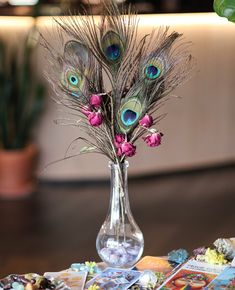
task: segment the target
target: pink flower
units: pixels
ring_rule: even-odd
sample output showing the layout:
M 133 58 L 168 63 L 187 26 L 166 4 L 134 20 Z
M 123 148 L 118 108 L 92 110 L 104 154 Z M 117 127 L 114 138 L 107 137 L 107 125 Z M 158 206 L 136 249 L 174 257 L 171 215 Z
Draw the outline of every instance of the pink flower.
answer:
M 123 155 L 121 147 L 120 147 L 118 148 L 117 149 L 117 156 L 119 156 L 119 157 Z
M 131 143 L 125 141 L 125 142 L 122 143 L 118 149 L 117 153 L 119 157 L 120 156 L 125 155 L 127 157 L 131 157 L 135 155 L 136 151 L 136 146 L 135 146 Z
M 91 112 L 92 114 L 91 107 L 89 106 L 84 106 L 83 108 L 82 106 L 81 112 L 88 117 L 90 114 Z
M 103 118 L 101 113 L 99 112 L 90 112 L 89 116 L 88 114 L 88 119 L 89 121 L 92 126 L 97 127 L 101 125 L 103 121 Z
M 114 144 L 118 149 L 125 140 L 125 135 L 121 134 L 117 134 L 115 137 Z
M 90 105 L 96 107 L 100 107 L 102 102 L 102 100 L 101 96 L 96 94 L 92 94 L 90 98 Z
M 151 115 L 147 115 L 147 113 L 139 122 L 140 125 L 147 128 L 151 127 L 153 123 L 153 119 Z
M 127 157 L 131 157 L 135 155 L 136 151 L 136 145 L 135 147 L 132 143 L 125 141 L 125 135 L 123 134 L 118 134 L 115 136 L 114 145 L 116 146 L 117 150 L 117 154 L 118 156 L 122 156 L 125 155 Z
M 161 145 L 161 141 L 163 134 L 159 132 L 155 132 L 155 133 L 150 134 L 144 137 L 143 136 L 143 140 L 147 143 L 146 144 L 151 147 L 156 147 L 160 145 Z

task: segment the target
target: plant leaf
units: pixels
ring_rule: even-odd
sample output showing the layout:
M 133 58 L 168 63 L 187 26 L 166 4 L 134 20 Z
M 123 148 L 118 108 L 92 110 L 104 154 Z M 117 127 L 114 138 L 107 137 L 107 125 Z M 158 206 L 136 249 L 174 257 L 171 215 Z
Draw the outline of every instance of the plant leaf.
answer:
M 219 16 L 227 18 L 230 21 L 235 23 L 235 1 L 233 0 L 214 0 L 214 10 Z
M 80 149 L 80 153 L 90 153 L 98 149 L 95 147 L 90 147 L 86 146 Z

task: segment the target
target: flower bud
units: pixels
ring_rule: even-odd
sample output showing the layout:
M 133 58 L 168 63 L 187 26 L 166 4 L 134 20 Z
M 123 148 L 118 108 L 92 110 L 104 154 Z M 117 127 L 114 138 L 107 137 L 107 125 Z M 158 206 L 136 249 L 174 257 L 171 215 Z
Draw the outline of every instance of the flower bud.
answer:
M 121 145 L 125 140 L 125 135 L 123 134 L 118 134 L 115 136 L 114 145 L 117 147 L 115 148 L 119 148 Z
M 82 113 L 88 117 L 90 114 L 91 112 L 92 114 L 91 107 L 89 106 L 83 106 L 81 110 Z
M 135 155 L 136 151 L 136 146 L 135 146 L 131 143 L 127 142 L 123 142 L 120 147 L 119 149 L 121 150 L 122 155 L 125 155 L 127 157 L 131 157 Z
M 161 142 L 163 134 L 159 132 L 155 132 L 155 133 L 150 134 L 144 137 L 143 136 L 143 140 L 147 143 L 146 144 L 151 147 L 156 147 L 162 144 L 161 143 Z
M 98 108 L 99 107 L 100 107 L 102 102 L 102 98 L 101 96 L 96 94 L 92 94 L 90 98 L 90 105 Z
M 140 125 L 147 128 L 151 127 L 153 123 L 153 119 L 151 115 L 147 115 L 147 113 L 139 122 Z
M 103 121 L 103 118 L 101 113 L 99 112 L 92 112 L 88 115 L 88 119 L 91 125 L 95 127 L 97 127 L 101 125 Z

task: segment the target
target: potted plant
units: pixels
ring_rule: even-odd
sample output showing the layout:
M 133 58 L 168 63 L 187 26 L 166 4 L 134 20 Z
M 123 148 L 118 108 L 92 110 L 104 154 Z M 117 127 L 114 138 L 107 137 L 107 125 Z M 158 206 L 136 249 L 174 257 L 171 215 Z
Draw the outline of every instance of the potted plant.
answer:
M 28 34 L 23 47 L 23 53 L 20 54 L 20 50 L 15 47 L 10 49 L 7 46 L 3 41 L 0 41 L 0 196 L 9 197 L 21 197 L 29 194 L 34 191 L 35 185 L 35 171 L 37 155 L 37 149 L 32 140 L 32 128 L 42 110 L 44 91 L 44 87 L 41 82 L 36 79 L 32 69 L 32 54 L 37 44 L 37 33 L 34 26 Z
M 214 0 L 214 5 L 213 3 L 214 10 L 218 15 L 222 17 L 226 17 L 229 21 L 234 22 L 235 22 L 235 1 L 233 0 Z

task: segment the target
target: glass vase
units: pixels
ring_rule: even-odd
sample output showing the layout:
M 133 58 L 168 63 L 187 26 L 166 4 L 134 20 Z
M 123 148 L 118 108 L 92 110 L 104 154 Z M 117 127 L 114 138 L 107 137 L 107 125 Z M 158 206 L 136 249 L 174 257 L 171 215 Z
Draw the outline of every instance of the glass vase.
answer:
M 105 220 L 98 234 L 96 241 L 96 245 L 97 251 L 100 257 L 108 266 L 118 268 L 131 268 L 139 260 L 143 252 L 144 244 L 144 240 L 143 235 L 135 221 L 131 212 L 129 201 L 127 179 L 127 169 L 130 164 L 126 161 L 122 163 L 117 164 L 110 162 L 109 166 L 111 170 L 111 185 L 109 209 Z

